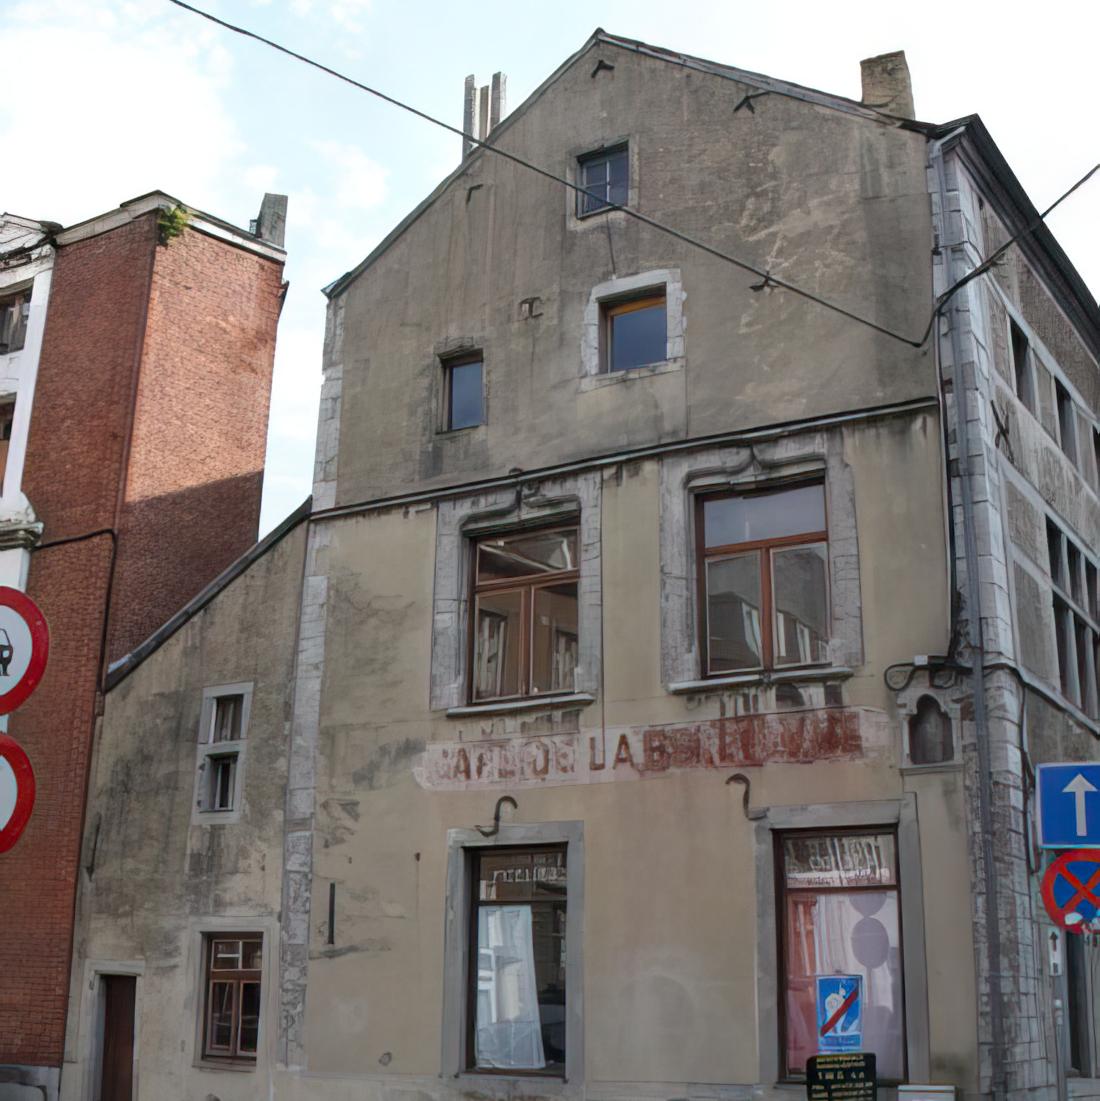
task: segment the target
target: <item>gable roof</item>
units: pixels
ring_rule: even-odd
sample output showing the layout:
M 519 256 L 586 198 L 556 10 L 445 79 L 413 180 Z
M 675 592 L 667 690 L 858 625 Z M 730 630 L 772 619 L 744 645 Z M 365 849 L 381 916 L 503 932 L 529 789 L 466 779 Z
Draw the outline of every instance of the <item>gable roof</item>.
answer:
M 518 108 L 508 114 L 475 149 L 414 208 L 390 232 L 358 265 L 322 289 L 329 299 L 337 297 L 364 271 L 369 267 L 463 174 L 482 157 L 489 155 L 498 138 L 528 112 L 558 80 L 595 47 L 605 45 L 756 88 L 762 93 L 782 95 L 815 105 L 825 107 L 889 127 L 930 131 L 930 125 L 890 115 L 851 99 L 749 71 L 650 45 L 641 41 L 613 35 L 598 27 L 585 43 L 536 88 Z

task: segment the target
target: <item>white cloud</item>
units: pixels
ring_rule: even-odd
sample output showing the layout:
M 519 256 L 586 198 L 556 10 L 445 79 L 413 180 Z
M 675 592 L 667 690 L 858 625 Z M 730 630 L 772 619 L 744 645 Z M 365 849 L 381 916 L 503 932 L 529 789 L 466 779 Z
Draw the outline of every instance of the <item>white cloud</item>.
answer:
M 338 206 L 349 210 L 364 210 L 376 207 L 385 200 L 387 193 L 386 181 L 389 170 L 368 157 L 356 146 L 332 140 L 316 140 L 311 143 L 312 147 L 326 159 L 335 175 L 332 179 L 333 187 L 333 199 Z
M 31 216 L 69 222 L 98 213 L 134 196 L 159 187 L 192 204 L 218 211 L 228 163 L 242 152 L 242 140 L 221 96 L 232 67 L 230 56 L 202 27 L 184 38 L 170 22 L 151 23 L 148 10 L 122 0 L 93 7 L 70 0 L 16 6 L 0 24 L 5 56 L 0 78 L 0 149 L 25 151 L 33 160 L 33 171 L 5 172 L 3 206 Z

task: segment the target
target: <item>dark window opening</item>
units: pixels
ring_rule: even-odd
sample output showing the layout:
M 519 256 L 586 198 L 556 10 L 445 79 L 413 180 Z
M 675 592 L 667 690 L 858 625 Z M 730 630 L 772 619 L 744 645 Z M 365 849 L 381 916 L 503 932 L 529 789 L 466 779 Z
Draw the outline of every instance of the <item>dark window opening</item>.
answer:
M 566 929 L 567 891 L 565 846 L 542 846 L 534 848 L 498 848 L 470 851 L 472 893 L 468 1003 L 467 1066 L 480 1072 L 522 1073 L 564 1076 L 566 1060 Z
M 203 1039 L 203 1057 L 254 1063 L 257 1054 L 261 1004 L 262 936 L 257 934 L 220 934 L 207 938 L 207 962 L 205 972 L 205 997 Z
M 24 346 L 29 315 L 31 290 L 28 288 L 17 293 L 0 298 L 0 355 L 10 354 L 22 350 Z
M 213 712 L 210 739 L 211 743 L 239 740 L 241 738 L 243 709 L 243 694 L 232 694 L 216 697 L 213 702 Z
M 1060 447 L 1072 463 L 1076 463 L 1076 432 L 1074 404 L 1067 390 L 1059 381 L 1055 379 L 1055 387 L 1060 440 Z
M 628 198 L 629 172 L 628 148 L 625 144 L 608 150 L 584 156 L 578 159 L 578 185 L 582 190 L 577 193 L 577 216 L 581 217 L 615 206 L 626 205 Z
M 908 721 L 910 761 L 915 765 L 927 765 L 948 762 L 953 759 L 953 739 L 950 719 L 933 697 L 923 696 L 918 700 L 916 712 Z
M 1029 411 L 1035 412 L 1035 396 L 1029 360 L 1029 346 L 1027 338 L 1016 322 L 1010 319 L 1011 347 L 1017 397 Z
M 818 483 L 749 494 L 700 497 L 697 503 L 697 543 L 705 674 L 818 664 L 828 661 L 829 614 L 828 591 L 828 555 L 824 487 Z
M 801 831 L 775 835 L 779 906 L 780 1015 L 782 1076 L 787 1079 L 804 1076 L 807 1058 L 818 1053 L 815 976 L 833 974 L 860 976 L 865 993 L 873 991 L 874 1012 L 864 1012 L 862 1051 L 875 1053 L 879 1082 L 902 1082 L 906 1075 L 903 964 L 895 833 L 865 830 L 824 833 Z
M 474 546 L 474 601 L 471 694 L 473 702 L 573 691 L 579 644 L 578 605 L 578 529 L 570 527 L 532 530 L 482 538 Z
M 602 303 L 603 369 L 608 372 L 624 371 L 665 361 L 667 357 L 667 321 L 666 296 L 663 289 L 630 299 Z
M 1046 530 L 1049 564 L 1049 571 L 1053 582 L 1061 587 L 1065 588 L 1065 568 L 1063 563 L 1062 542 L 1062 533 L 1058 526 L 1049 517 L 1046 521 Z
M 15 402 L 14 398 L 0 400 L 0 491 L 2 491 L 3 481 L 6 474 L 6 469 L 14 418 Z
M 480 353 L 476 356 L 443 361 L 445 389 L 445 409 L 444 422 L 445 430 L 452 431 L 479 425 L 484 422 L 483 361 Z

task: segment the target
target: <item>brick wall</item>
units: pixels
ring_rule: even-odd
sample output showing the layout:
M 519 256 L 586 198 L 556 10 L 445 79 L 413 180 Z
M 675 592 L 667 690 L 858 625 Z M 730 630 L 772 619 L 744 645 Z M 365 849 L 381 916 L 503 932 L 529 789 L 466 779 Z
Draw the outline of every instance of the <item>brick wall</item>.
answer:
M 119 656 L 145 637 L 251 544 L 256 534 L 282 267 L 193 230 L 159 247 L 155 212 L 99 236 L 64 246 L 57 254 L 28 446 L 24 490 L 45 526 L 44 543 L 119 525 L 108 652 Z M 11 720 L 11 733 L 26 748 L 36 772 L 38 798 L 26 834 L 0 862 L 0 895 L 5 901 L 5 935 L 0 944 L 0 1065 L 58 1066 L 63 1055 L 72 929 L 89 759 L 92 752 L 105 611 L 111 576 L 111 537 L 105 536 L 35 551 L 27 589 L 48 617 L 52 637 L 50 665 L 38 691 Z
M 276 328 L 281 298 L 282 265 L 191 229 L 156 252 L 123 515 L 111 623 L 111 658 L 118 658 L 138 644 L 255 541 L 257 534 Z

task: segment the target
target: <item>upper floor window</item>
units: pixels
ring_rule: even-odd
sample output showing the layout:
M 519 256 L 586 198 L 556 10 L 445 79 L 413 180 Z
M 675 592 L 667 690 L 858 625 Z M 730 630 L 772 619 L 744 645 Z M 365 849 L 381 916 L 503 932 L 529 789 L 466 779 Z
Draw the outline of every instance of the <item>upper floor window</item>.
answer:
M 1098 567 L 1060 527 L 1048 517 L 1046 524 L 1060 689 L 1064 696 L 1093 718 L 1100 717 L 1100 593 L 1098 589 Z
M 578 651 L 578 528 L 573 526 L 482 537 L 475 545 L 475 582 L 472 651 L 472 702 L 530 696 L 544 693 L 573 691 Z
M 469 355 L 442 360 L 444 375 L 444 410 L 443 425 L 446 432 L 475 426 L 484 423 L 483 357 L 480 352 Z
M 578 185 L 582 190 L 577 193 L 577 216 L 582 217 L 613 206 L 624 206 L 628 200 L 629 172 L 628 146 L 621 145 L 610 149 L 586 155 L 578 159 Z
M 603 344 L 602 369 L 607 372 L 624 371 L 665 361 L 667 356 L 667 316 L 665 287 L 630 298 L 602 302 Z
M 1035 391 L 1031 368 L 1028 339 L 1015 320 L 1009 319 L 1010 335 L 1016 394 L 1023 405 L 1034 414 L 1036 408 Z
M 0 298 L 0 355 L 13 353 L 21 350 L 24 344 L 30 309 L 30 288 Z
M 736 495 L 702 496 L 697 501 L 697 540 L 705 670 L 708 675 L 820 663 L 828 660 L 829 613 L 827 532 L 824 487 L 820 483 Z
M 230 685 L 205 690 L 201 715 L 195 805 L 197 822 L 226 821 L 236 817 L 240 810 L 246 733 L 251 700 L 251 685 Z
M 1072 463 L 1077 464 L 1076 431 L 1076 417 L 1074 403 L 1067 389 L 1056 379 L 1055 384 L 1056 401 L 1059 430 L 1059 442 L 1062 450 Z

